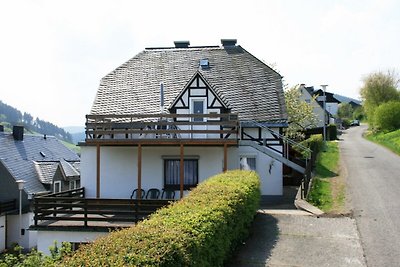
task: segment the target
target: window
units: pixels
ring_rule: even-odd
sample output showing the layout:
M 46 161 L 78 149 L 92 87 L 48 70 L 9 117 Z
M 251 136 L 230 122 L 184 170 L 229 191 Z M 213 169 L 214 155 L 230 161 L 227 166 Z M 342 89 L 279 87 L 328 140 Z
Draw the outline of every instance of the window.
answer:
M 166 189 L 179 190 L 180 188 L 180 159 L 164 159 L 164 186 Z M 186 190 L 197 185 L 198 183 L 198 159 L 184 159 L 184 189 Z
M 256 157 L 254 156 L 241 156 L 240 159 L 240 169 L 247 169 L 256 171 Z
M 192 105 L 193 103 L 193 114 L 204 114 L 204 100 L 193 100 Z M 201 117 L 197 117 L 199 118 L 194 118 L 193 121 L 203 121 L 203 118 Z
M 78 180 L 72 180 L 74 181 L 70 181 L 69 184 L 69 189 L 71 190 L 76 189 L 80 187 L 80 181 Z
M 54 184 L 53 188 L 53 192 L 56 193 L 61 192 L 62 188 L 61 185 L 61 181 L 55 181 Z

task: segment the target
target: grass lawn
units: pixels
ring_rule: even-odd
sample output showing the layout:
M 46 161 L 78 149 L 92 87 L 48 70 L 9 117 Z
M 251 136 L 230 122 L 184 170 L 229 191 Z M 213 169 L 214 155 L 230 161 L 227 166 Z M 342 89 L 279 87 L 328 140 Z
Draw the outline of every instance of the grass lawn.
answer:
M 379 133 L 373 134 L 371 133 L 366 135 L 366 138 L 371 141 L 382 145 L 386 147 L 395 153 L 399 155 L 400 155 L 400 129 L 398 130 L 387 133 Z
M 61 140 L 60 140 L 66 147 L 78 154 L 80 154 L 80 147 L 74 144 Z
M 325 212 L 332 213 L 341 213 L 344 207 L 345 197 L 345 183 L 342 176 L 341 178 L 338 173 L 339 169 L 339 150 L 337 141 L 331 141 L 327 143 L 325 151 L 320 152 L 317 159 L 315 171 L 316 171 L 316 175 L 313 180 L 313 184 L 307 200 L 312 204 L 316 206 Z

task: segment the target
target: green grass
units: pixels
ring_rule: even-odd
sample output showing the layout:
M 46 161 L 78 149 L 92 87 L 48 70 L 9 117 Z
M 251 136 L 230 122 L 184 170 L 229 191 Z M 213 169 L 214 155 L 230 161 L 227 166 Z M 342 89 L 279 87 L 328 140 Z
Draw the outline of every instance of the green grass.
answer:
M 339 152 L 338 143 L 333 141 L 326 143 L 326 147 L 325 151 L 321 151 L 318 156 L 316 163 L 316 174 L 318 178 L 326 178 L 333 177 L 337 176 L 338 163 L 339 159 Z
M 398 130 L 387 133 L 381 133 L 383 132 L 375 133 L 371 133 L 366 135 L 366 138 L 371 141 L 382 145 L 386 147 L 395 153 L 399 155 L 400 155 L 400 129 Z
M 61 143 L 71 150 L 78 154 L 80 154 L 80 147 L 71 143 L 61 140 L 60 141 Z
M 325 151 L 321 151 L 318 156 L 316 162 L 316 176 L 314 177 L 312 187 L 307 199 L 310 203 L 316 206 L 322 210 L 326 212 L 330 211 L 333 207 L 333 203 L 336 201 L 333 197 L 331 187 L 330 178 L 337 176 L 339 157 L 339 152 L 338 143 L 334 141 L 326 142 L 326 147 Z M 337 196 L 340 203 L 344 203 L 344 193 L 341 193 Z

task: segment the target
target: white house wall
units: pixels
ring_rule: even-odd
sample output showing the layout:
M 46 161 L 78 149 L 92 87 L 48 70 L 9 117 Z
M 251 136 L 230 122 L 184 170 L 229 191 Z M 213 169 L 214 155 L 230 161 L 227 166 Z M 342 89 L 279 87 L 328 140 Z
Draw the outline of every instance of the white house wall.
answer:
M 240 169 L 240 157 L 256 157 L 256 170 L 260 177 L 261 183 L 261 195 L 282 195 L 282 189 L 283 184 L 282 175 L 282 163 L 275 160 L 261 152 L 249 146 L 241 146 L 237 148 L 229 148 L 228 153 L 228 169 Z M 269 172 L 271 166 L 271 173 Z M 280 149 L 277 147 L 278 151 Z
M 100 198 L 129 198 L 133 189 L 137 188 L 137 147 L 116 147 L 109 146 L 100 148 Z M 168 156 L 180 157 L 180 147 L 164 147 L 142 147 L 142 188 L 146 190 L 153 188 L 162 189 L 164 181 L 163 170 L 163 157 Z M 223 147 L 189 147 L 184 147 L 184 156 L 199 156 L 199 183 L 212 175 L 222 172 L 223 168 Z M 86 197 L 96 197 L 96 147 L 87 146 L 81 148 L 81 183 L 85 190 Z
M 54 245 L 54 241 L 57 241 L 58 248 L 62 242 L 67 242 L 86 243 L 90 242 L 101 236 L 108 234 L 108 232 L 83 232 L 79 231 L 75 232 L 71 231 L 38 231 L 38 236 L 37 249 L 42 252 L 46 255 L 50 255 L 49 247 Z
M 5 250 L 6 234 L 6 215 L 2 216 L 0 216 L 0 253 Z
M 20 237 L 19 215 L 7 215 L 7 247 L 11 247 L 13 243 L 17 243 L 25 249 L 30 249 L 36 246 L 37 242 L 37 231 L 28 231 L 29 226 L 34 224 L 33 215 L 35 215 L 32 212 L 28 213 L 22 214 L 22 228 L 25 229 L 25 234 Z

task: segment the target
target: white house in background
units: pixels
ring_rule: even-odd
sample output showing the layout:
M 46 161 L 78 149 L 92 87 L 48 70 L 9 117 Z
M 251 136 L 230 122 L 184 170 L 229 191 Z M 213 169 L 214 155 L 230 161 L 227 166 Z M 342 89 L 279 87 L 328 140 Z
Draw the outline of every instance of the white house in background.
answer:
M 3 132 L 4 127 L 0 127 L 0 252 L 9 247 L 14 243 L 17 243 L 26 249 L 30 249 L 37 246 L 37 238 L 36 231 L 28 231 L 29 226 L 33 223 L 32 200 L 35 195 L 50 193 L 54 190 L 59 191 L 70 187 L 79 186 L 79 159 L 78 155 L 67 148 L 53 136 L 24 135 L 24 127 L 20 126 L 13 126 L 13 133 L 9 133 Z M 24 181 L 21 193 L 22 197 L 21 208 L 21 219 L 19 213 L 20 192 L 17 181 Z
M 236 39 L 224 39 L 221 46 L 191 46 L 187 41 L 175 42 L 175 47 L 161 48 L 147 48 L 108 74 L 102 79 L 90 113 L 86 118 L 86 141 L 81 143 L 81 184 L 84 188 L 84 203 L 94 200 L 105 205 L 112 200 L 137 205 L 130 198 L 134 190 L 145 190 L 145 196 L 150 189 L 166 189 L 175 191 L 175 200 L 183 197 L 190 189 L 211 176 L 230 169 L 237 169 L 245 166 L 258 172 L 261 178 L 262 195 L 282 195 L 282 162 L 300 171 L 305 170 L 284 158 L 283 142 L 280 134 L 287 125 L 287 117 L 281 75 L 262 62 L 236 43 Z M 41 210 L 38 208 L 38 220 L 34 228 L 38 230 L 38 249 L 45 251 L 56 237 L 59 241 L 86 242 L 98 235 L 101 227 L 107 232 L 111 224 L 102 225 L 79 221 L 81 227 L 68 228 L 60 216 L 52 218 L 59 223 L 52 224 L 40 219 Z

